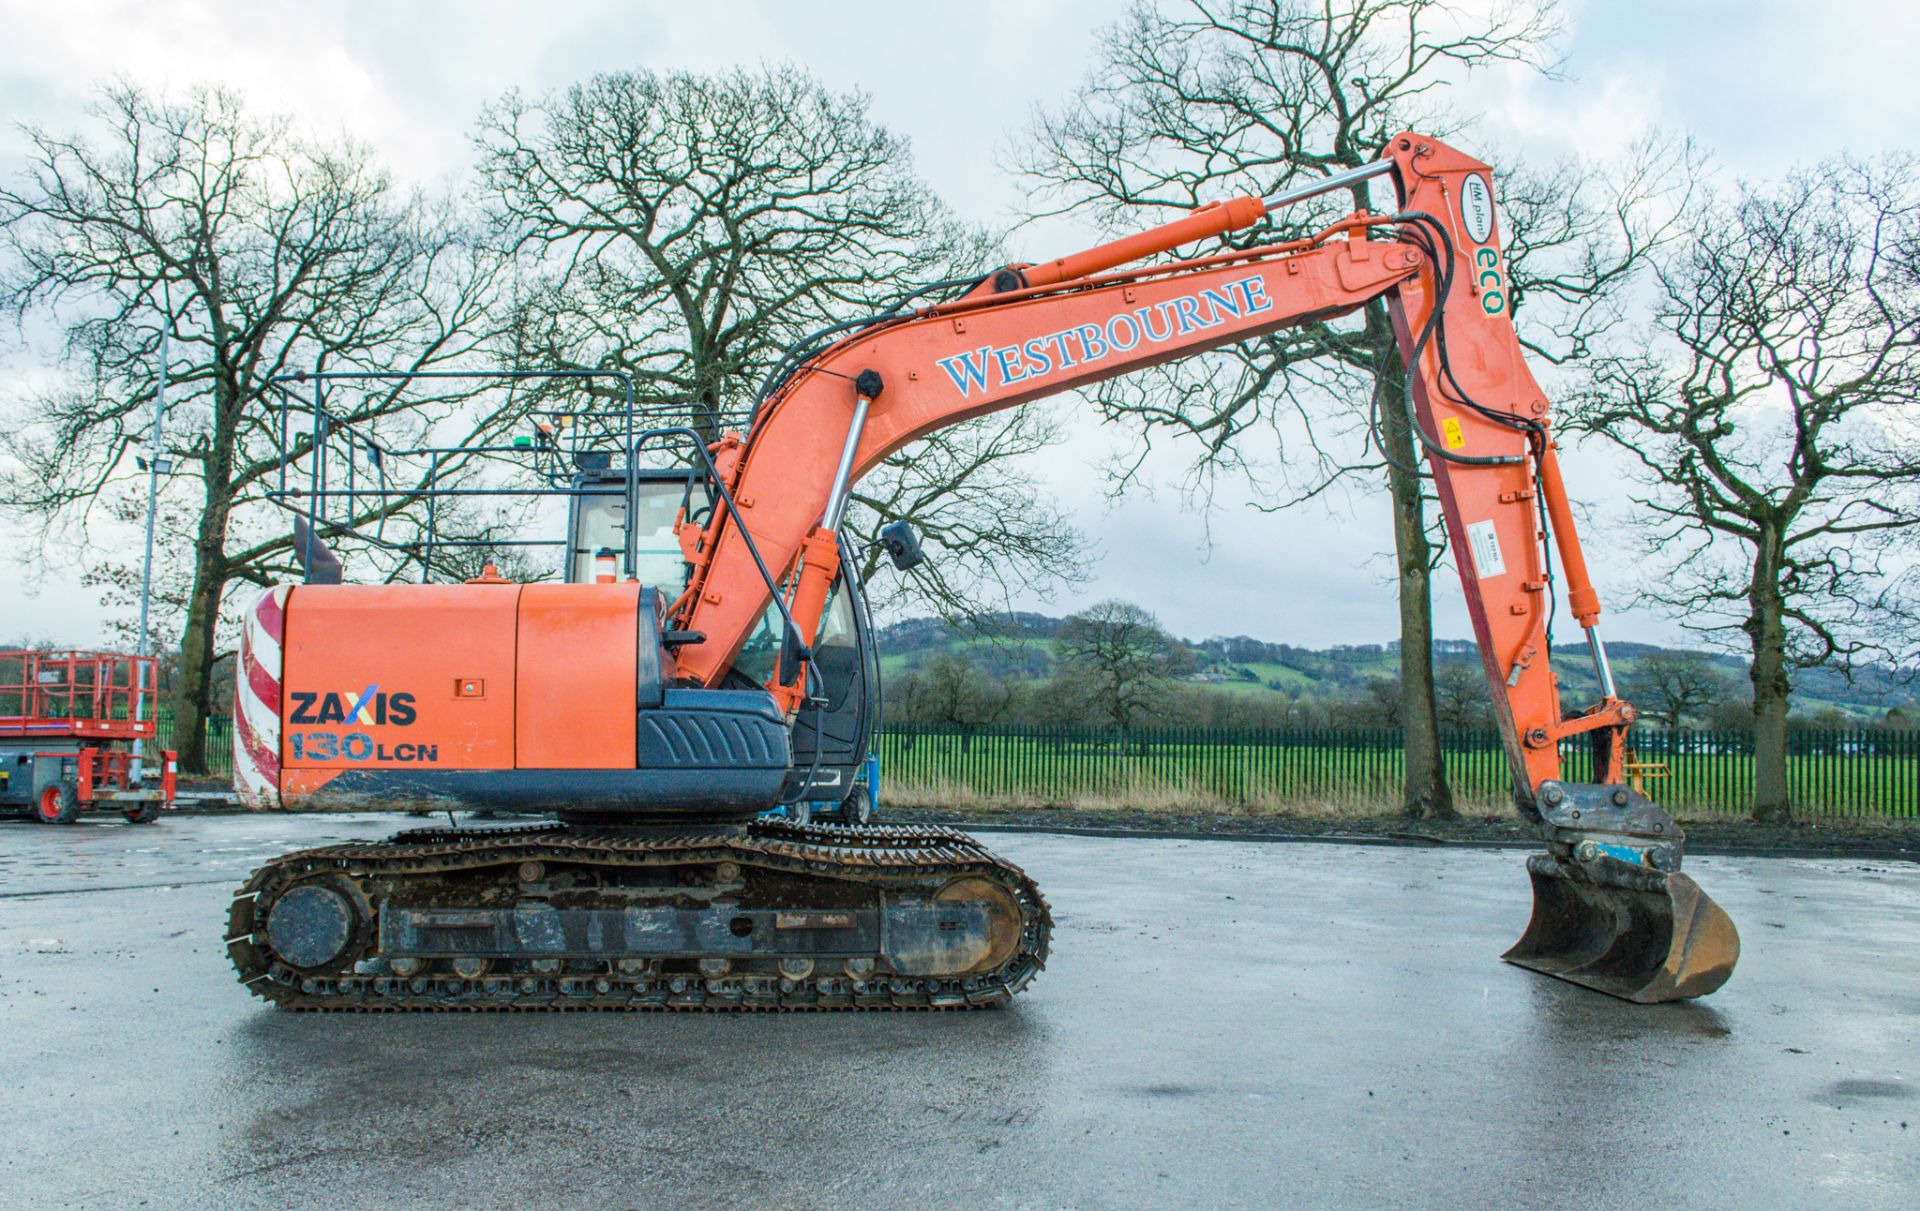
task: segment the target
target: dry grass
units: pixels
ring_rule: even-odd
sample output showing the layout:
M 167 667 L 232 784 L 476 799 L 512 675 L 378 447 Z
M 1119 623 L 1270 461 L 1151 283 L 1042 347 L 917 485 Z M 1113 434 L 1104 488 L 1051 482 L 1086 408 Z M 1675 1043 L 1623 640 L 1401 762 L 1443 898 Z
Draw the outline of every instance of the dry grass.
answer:
M 1017 794 L 988 795 L 962 784 L 940 781 L 922 784 L 890 784 L 883 786 L 882 799 L 887 806 L 955 811 L 984 818 L 1028 814 L 1038 811 L 1097 813 L 1140 813 L 1173 816 L 1215 815 L 1244 818 L 1373 819 L 1396 814 L 1398 806 L 1378 798 L 1359 796 L 1344 797 L 1261 795 L 1247 801 L 1230 801 L 1202 791 L 1144 778 L 1132 780 L 1119 790 L 1061 798 Z M 1456 805 L 1464 816 L 1511 814 L 1511 807 L 1503 803 L 1460 800 Z
M 956 812 L 982 819 L 1030 815 L 1034 813 L 1141 814 L 1174 817 L 1218 816 L 1245 819 L 1375 820 L 1399 816 L 1398 803 L 1384 797 L 1359 795 L 1337 797 L 1265 794 L 1246 802 L 1232 801 L 1201 791 L 1141 777 L 1117 791 L 1081 794 L 1063 798 L 1029 794 L 987 794 L 953 781 L 883 784 L 883 806 Z M 1853 816 L 1797 815 L 1788 827 L 1854 832 L 1883 831 L 1912 834 L 1917 823 L 1911 819 L 1879 815 Z M 1515 809 L 1507 798 L 1456 797 L 1455 808 L 1467 820 L 1512 821 Z M 1690 807 L 1668 809 L 1681 825 L 1751 825 L 1747 814 Z

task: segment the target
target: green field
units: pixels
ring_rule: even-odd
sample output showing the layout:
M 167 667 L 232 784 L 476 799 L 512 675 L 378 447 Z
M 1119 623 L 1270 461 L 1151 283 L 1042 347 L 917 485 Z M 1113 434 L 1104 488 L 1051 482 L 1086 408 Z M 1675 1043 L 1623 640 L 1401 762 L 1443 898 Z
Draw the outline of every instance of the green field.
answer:
M 1282 810 L 1291 807 L 1377 812 L 1397 802 L 1404 767 L 1398 734 L 1384 729 L 1247 734 L 1179 729 L 1136 732 L 1122 745 L 1111 732 L 1081 729 L 895 727 L 878 737 L 883 786 L 918 799 L 943 793 L 1011 803 L 1082 803 L 1243 807 L 1253 810 Z M 1823 818 L 1920 818 L 1920 737 L 1888 733 L 1863 742 L 1858 733 L 1796 737 L 1798 751 L 1787 764 L 1796 813 Z M 1677 746 L 1657 732 L 1636 738 L 1639 759 L 1664 763 L 1666 776 L 1649 777 L 1646 792 L 1668 809 L 1682 815 L 1740 815 L 1751 808 L 1752 758 L 1739 736 L 1685 735 Z M 1504 756 L 1491 732 L 1448 735 L 1445 759 L 1455 794 L 1464 804 L 1499 808 L 1508 801 L 1509 774 Z M 1570 780 L 1591 776 L 1586 748 L 1569 743 L 1562 756 Z

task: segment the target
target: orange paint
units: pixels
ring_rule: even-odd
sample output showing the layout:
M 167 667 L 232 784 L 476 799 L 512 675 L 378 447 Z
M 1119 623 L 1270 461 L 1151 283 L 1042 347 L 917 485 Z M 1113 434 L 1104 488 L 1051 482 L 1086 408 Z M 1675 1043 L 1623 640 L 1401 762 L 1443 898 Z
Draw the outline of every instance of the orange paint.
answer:
M 853 455 L 855 480 L 913 441 L 952 424 L 1267 333 L 1342 316 L 1384 299 L 1409 366 L 1414 410 L 1439 451 L 1428 456 L 1507 750 L 1525 791 L 1561 774 L 1556 741 L 1579 731 L 1625 729 L 1633 709 L 1615 698 L 1563 719 L 1546 635 L 1552 576 L 1565 577 L 1573 621 L 1590 626 L 1600 613 L 1551 447 L 1551 410 L 1515 336 L 1489 166 L 1433 140 L 1407 133 L 1388 145 L 1404 210 L 1433 216 L 1451 241 L 1377 238 L 1384 216 L 1356 214 L 1304 240 L 1117 272 L 1109 269 L 1259 220 L 1261 201 L 1242 197 L 1134 236 L 1024 270 L 1024 286 L 996 296 L 987 288 L 854 335 L 812 358 L 771 398 L 745 440 L 729 434 L 710 448 L 742 514 L 739 523 L 723 509 L 679 535 L 694 575 L 672 612 L 675 627 L 705 636 L 678 649 L 671 663 L 680 681 L 718 686 L 769 603 L 769 592 L 738 528 L 742 523 L 786 592 L 803 637 L 815 637 L 838 555 L 821 519 L 847 433 L 855 378 L 876 370 L 890 387 L 874 400 Z M 351 754 L 317 758 L 300 747 L 310 731 L 362 734 L 353 743 L 380 765 L 399 743 L 432 745 L 437 769 L 617 769 L 634 763 L 637 586 L 616 584 L 516 586 L 489 576 L 465 586 L 301 586 L 291 596 L 287 629 L 284 763 L 288 789 L 368 762 Z M 301 693 L 349 694 L 354 711 L 382 710 L 367 687 L 410 694 L 419 716 L 403 725 L 390 717 L 305 725 L 295 717 Z M 1442 341 L 1420 342 L 1450 272 Z M 1559 561 L 1550 560 L 1540 516 L 1551 516 Z M 802 698 L 798 687 L 772 687 L 790 713 Z M 1446 455 L 1507 461 L 1469 466 Z
M 524 769 L 632 769 L 635 763 L 638 600 L 642 588 L 637 583 L 597 584 L 531 584 L 522 588 L 519 605 L 515 708 L 516 765 Z
M 1020 272 L 1028 286 L 1045 286 L 1081 278 L 1121 265 L 1128 264 L 1192 242 L 1250 226 L 1267 214 L 1260 198 L 1245 196 L 1201 207 L 1184 218 L 1055 261 L 1026 268 Z
M 298 811 L 299 801 L 314 795 L 340 776 L 343 771 L 339 769 L 302 769 L 284 769 L 281 779 L 281 793 L 287 807 Z
M 519 584 L 465 585 L 308 585 L 296 587 L 288 598 L 281 722 L 283 768 L 348 770 L 357 768 L 512 769 L 515 763 L 515 657 Z M 457 695 L 459 681 L 482 679 L 486 692 L 472 698 Z
M 865 368 L 878 370 L 890 387 L 873 405 L 854 459 L 856 480 L 902 447 L 938 428 L 1306 321 L 1344 315 L 1417 272 L 1418 258 L 1354 257 L 1344 239 L 1254 262 L 1240 258 L 1159 267 L 1102 286 L 1052 293 L 1023 293 L 1005 304 L 974 298 L 958 317 L 938 309 L 854 338 L 820 355 L 768 404 L 748 439 L 732 486 L 752 534 L 768 567 L 783 576 L 821 518 L 846 433 L 852 378 Z M 680 675 L 710 686 L 719 682 L 768 603 L 767 588 L 722 509 L 702 537 L 682 624 L 707 636 L 679 652 Z M 795 616 L 805 634 L 818 622 Z

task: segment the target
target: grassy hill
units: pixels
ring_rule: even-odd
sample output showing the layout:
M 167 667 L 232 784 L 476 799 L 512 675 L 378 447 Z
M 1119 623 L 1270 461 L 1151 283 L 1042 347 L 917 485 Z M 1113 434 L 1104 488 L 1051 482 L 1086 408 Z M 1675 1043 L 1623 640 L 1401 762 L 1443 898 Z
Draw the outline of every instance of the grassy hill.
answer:
M 1276 700 L 1353 701 L 1369 697 L 1371 682 L 1394 679 L 1398 671 L 1397 644 L 1369 644 L 1311 648 L 1238 636 L 1178 641 L 1189 651 L 1191 692 Z M 881 666 L 888 684 L 893 687 L 937 657 L 954 657 L 1005 683 L 1048 682 L 1055 674 L 1054 638 L 1064 620 L 1043 614 L 1022 612 L 997 615 L 980 625 L 961 627 L 928 617 L 888 625 L 879 631 Z M 1794 697 L 1796 715 L 1854 722 L 1880 720 L 1891 710 L 1920 715 L 1920 685 L 1911 671 L 1872 665 L 1856 672 L 1852 682 L 1833 669 L 1808 670 L 1796 675 Z M 1583 642 L 1555 643 L 1553 654 L 1563 693 L 1570 700 L 1586 702 L 1598 698 L 1598 684 Z M 1615 642 L 1608 647 L 1617 681 L 1630 699 L 1640 663 L 1650 655 L 1677 650 L 1633 642 Z M 1443 681 L 1451 666 L 1478 673 L 1478 654 L 1470 640 L 1442 640 L 1434 646 Z M 1747 662 L 1730 654 L 1702 652 L 1701 656 L 1724 678 L 1733 700 L 1745 700 Z M 1579 637 L 1577 626 L 1559 628 L 1556 636 Z

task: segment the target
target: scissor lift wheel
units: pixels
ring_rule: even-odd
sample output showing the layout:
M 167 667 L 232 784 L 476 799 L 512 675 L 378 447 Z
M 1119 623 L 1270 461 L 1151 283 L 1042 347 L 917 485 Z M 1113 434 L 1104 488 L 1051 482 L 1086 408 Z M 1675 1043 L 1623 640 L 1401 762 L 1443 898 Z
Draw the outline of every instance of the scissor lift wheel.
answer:
M 42 823 L 53 824 L 71 824 L 80 816 L 81 808 L 77 787 L 71 782 L 61 781 L 42 788 L 35 802 L 35 818 Z

